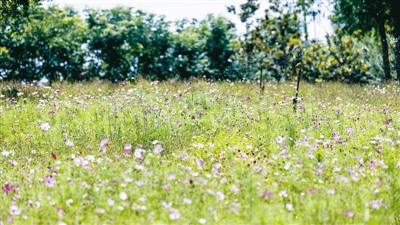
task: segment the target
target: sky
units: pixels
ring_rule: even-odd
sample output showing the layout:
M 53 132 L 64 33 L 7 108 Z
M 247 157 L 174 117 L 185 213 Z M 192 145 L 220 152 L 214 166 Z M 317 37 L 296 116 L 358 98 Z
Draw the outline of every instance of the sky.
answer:
M 81 11 L 86 7 L 100 9 L 108 9 L 117 6 L 123 6 L 132 7 L 135 9 L 140 9 L 146 12 L 158 15 L 165 15 L 166 19 L 170 21 L 173 21 L 185 18 L 189 19 L 194 18 L 199 19 L 197 20 L 205 19 L 207 14 L 221 15 L 229 19 L 236 24 L 238 34 L 243 34 L 246 30 L 245 25 L 241 23 L 238 16 L 227 12 L 226 6 L 234 5 L 239 12 L 239 5 L 245 3 L 247 0 L 113 0 L 53 0 L 50 2 L 43 2 L 45 6 L 54 4 L 62 7 L 67 5 Z M 315 21 L 311 21 L 311 17 L 308 26 L 310 39 L 317 39 L 324 40 L 325 34 L 333 32 L 328 18 L 329 12 L 326 2 L 319 7 L 322 13 L 318 15 Z M 267 7 L 268 0 L 259 0 L 260 8 L 254 18 L 259 18 L 263 16 L 264 9 Z M 323 4 L 325 0 L 320 0 Z M 286 0 L 290 2 L 294 0 Z

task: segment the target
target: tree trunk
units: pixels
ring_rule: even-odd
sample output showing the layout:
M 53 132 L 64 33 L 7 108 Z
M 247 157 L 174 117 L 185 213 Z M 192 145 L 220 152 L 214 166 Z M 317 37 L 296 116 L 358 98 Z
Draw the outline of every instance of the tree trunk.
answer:
M 397 76 L 397 80 L 400 81 L 400 14 L 398 11 L 400 8 L 400 1 L 398 0 L 392 0 L 390 1 L 391 7 L 391 15 L 393 19 L 394 23 L 394 27 L 393 34 L 396 41 L 395 47 L 395 51 L 396 63 L 395 68 Z
M 394 28 L 399 30 L 398 31 L 394 31 L 395 41 L 396 39 L 395 50 L 395 55 L 396 61 L 395 68 L 397 76 L 397 80 L 400 81 L 400 28 Z
M 303 26 L 305 38 L 306 43 L 308 43 L 308 36 L 307 21 L 307 12 L 305 4 L 305 0 L 302 3 L 303 19 Z
M 387 81 L 391 79 L 390 68 L 389 55 L 388 50 L 388 46 L 386 33 L 385 26 L 385 20 L 382 18 L 377 18 L 377 20 L 379 27 L 379 32 L 381 39 L 382 51 L 383 65 L 384 73 L 384 77 L 385 81 Z

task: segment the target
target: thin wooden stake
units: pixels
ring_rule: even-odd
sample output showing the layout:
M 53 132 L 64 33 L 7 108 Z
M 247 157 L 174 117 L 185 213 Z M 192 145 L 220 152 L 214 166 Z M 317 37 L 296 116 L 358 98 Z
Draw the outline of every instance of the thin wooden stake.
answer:
M 296 64 L 295 68 L 299 68 L 297 76 L 297 80 L 296 93 L 295 98 L 293 100 L 293 111 L 296 112 L 297 108 L 297 102 L 299 90 L 299 87 L 301 75 L 302 63 L 300 62 L 297 64 Z
M 260 72 L 260 85 L 261 93 L 263 94 L 264 93 L 264 89 L 263 74 L 263 68 L 261 65 Z

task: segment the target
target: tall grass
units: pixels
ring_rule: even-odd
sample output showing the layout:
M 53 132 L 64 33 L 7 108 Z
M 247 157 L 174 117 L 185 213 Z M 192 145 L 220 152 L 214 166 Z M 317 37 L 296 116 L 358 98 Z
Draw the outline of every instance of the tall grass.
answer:
M 303 84 L 299 92 L 298 111 L 293 113 L 292 104 L 296 83 L 265 84 L 265 92 L 261 93 L 257 84 L 195 81 L 189 82 L 149 82 L 141 80 L 136 83 L 113 84 L 101 83 L 79 84 L 56 84 L 51 88 L 14 84 L 1 84 L 0 113 L 0 185 L 2 189 L 0 196 L 0 219 L 1 223 L 32 224 L 54 223 L 67 224 L 145 224 L 150 223 L 205 224 L 310 224 L 339 224 L 370 223 L 388 224 L 398 222 L 399 174 L 400 115 L 399 111 L 400 89 L 398 84 L 354 86 L 335 83 Z

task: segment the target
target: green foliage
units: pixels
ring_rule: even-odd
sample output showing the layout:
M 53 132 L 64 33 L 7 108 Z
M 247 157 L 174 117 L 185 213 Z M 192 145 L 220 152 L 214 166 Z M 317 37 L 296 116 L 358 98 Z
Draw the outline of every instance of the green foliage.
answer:
M 40 8 L 32 8 L 30 12 L 29 22 L 26 18 L 9 18 L 2 23 L 0 46 L 3 46 L 1 65 L 1 75 L 2 79 L 25 81 L 40 80 L 43 76 L 51 80 L 58 80 L 61 78 L 73 80 L 78 80 L 84 63 L 85 53 L 82 48 L 82 44 L 86 42 L 86 32 L 87 28 L 78 15 L 77 12 L 70 8 L 60 9 L 56 7 L 49 7 L 48 9 Z
M 289 77 L 294 66 L 297 62 L 295 58 L 290 57 L 294 49 L 301 47 L 300 31 L 300 22 L 296 12 L 287 5 L 283 5 L 278 1 L 273 1 L 271 4 L 269 9 L 265 11 L 265 17 L 259 20 L 259 23 L 256 27 L 252 35 L 252 41 L 256 47 L 255 46 L 255 51 L 261 55 L 261 67 L 268 67 L 268 78 L 279 81 L 283 78 Z
M 165 80 L 175 78 L 184 80 L 193 77 L 202 77 L 213 80 L 265 79 L 278 82 L 290 79 L 295 72 L 295 65 L 302 60 L 304 67 L 301 74 L 309 82 L 329 81 L 358 82 L 378 82 L 384 80 L 388 67 L 389 63 L 393 64 L 397 54 L 396 43 L 390 34 L 379 42 L 376 33 L 382 34 L 381 26 L 368 32 L 358 29 L 349 33 L 358 26 L 350 26 L 342 14 L 354 8 L 362 13 L 372 9 L 374 5 L 362 6 L 363 0 L 355 2 L 336 2 L 336 14 L 331 18 L 344 31 L 327 37 L 327 43 L 302 41 L 301 19 L 316 12 L 312 12 L 311 7 L 314 1 L 300 1 L 293 3 L 275 0 L 270 2 L 262 18 L 252 18 L 259 7 L 258 1 L 249 1 L 241 5 L 241 10 L 238 15 L 248 28 L 244 38 L 236 36 L 234 24 L 225 18 L 209 15 L 203 20 L 183 20 L 175 22 L 175 30 L 171 29 L 172 22 L 166 21 L 164 17 L 129 8 L 118 7 L 107 10 L 85 9 L 83 20 L 74 9 L 51 7 L 47 9 L 31 6 L 28 18 L 20 17 L 8 17 L 0 23 L 0 76 L 1 80 L 38 81 L 44 77 L 52 82 L 61 80 L 74 81 L 85 81 L 100 79 L 116 82 L 133 79 L 140 76 L 150 80 Z M 379 12 L 386 18 L 393 14 L 386 2 L 379 5 L 390 11 Z M 385 43 L 389 44 L 389 50 L 381 57 L 376 56 L 381 53 Z M 389 22 L 383 29 L 389 32 L 394 31 Z M 228 11 L 236 13 L 235 7 L 228 7 Z M 383 64 L 386 55 L 387 62 Z
M 0 3 L 0 21 L 11 17 L 14 18 L 23 17 L 27 17 L 29 14 L 29 8 L 30 6 L 40 4 L 41 1 L 42 3 L 42 0 L 1 0 Z
M 387 30 L 388 30 L 386 25 L 392 24 L 392 15 L 390 15 L 391 5 L 389 0 L 348 0 L 335 0 L 334 3 L 335 9 L 334 14 L 331 18 L 331 20 L 336 27 L 346 33 L 351 34 L 356 31 L 361 31 L 368 35 L 368 32 L 375 29 L 379 32 L 382 51 L 381 53 L 385 80 L 389 80 L 392 78 L 390 70 L 389 53 L 388 47 Z M 400 52 L 396 53 L 400 55 Z
M 132 78 L 139 75 L 149 79 L 165 80 L 171 78 L 187 79 L 193 76 L 205 76 L 210 79 L 223 79 L 227 77 L 226 69 L 231 65 L 230 59 L 234 52 L 231 42 L 235 39 L 234 28 L 231 22 L 222 17 L 215 17 L 211 15 L 199 22 L 194 20 L 190 25 L 186 20 L 178 22 L 176 32 L 171 31 L 170 26 L 171 22 L 165 21 L 164 17 L 146 13 L 142 11 L 119 7 L 108 10 L 85 9 L 85 21 L 72 9 L 68 8 L 62 9 L 55 7 L 49 7 L 48 9 L 32 7 L 29 20 L 24 18 L 9 18 L 1 24 L 0 56 L 3 58 L 0 62 L 0 75 L 3 80 L 34 81 L 45 77 L 51 81 L 65 80 L 74 81 L 100 79 L 105 79 L 116 82 Z
M 369 73 L 369 66 L 364 57 L 368 54 L 365 46 L 361 48 L 355 44 L 355 39 L 349 36 L 340 37 L 335 35 L 327 35 L 327 46 L 317 42 L 311 44 L 309 48 L 305 49 L 303 60 L 303 75 L 309 82 L 319 82 L 323 80 L 330 81 L 342 81 L 348 83 L 352 83 L 367 82 L 371 80 L 376 80 L 380 77 L 375 77 L 374 74 Z
M 174 36 L 173 44 L 174 48 L 173 52 L 174 60 L 172 72 L 179 74 L 180 78 L 186 79 L 192 76 L 204 76 L 208 79 L 218 80 L 219 79 L 232 78 L 232 75 L 227 72 L 227 70 L 231 65 L 230 59 L 235 52 L 231 43 L 235 36 L 233 32 L 233 26 L 229 21 L 222 17 L 215 17 L 212 15 L 208 15 L 206 19 L 199 22 L 194 20 L 190 23 L 186 20 L 179 21 L 177 25 L 177 30 Z
M 330 18 L 334 26 L 341 29 L 341 31 L 351 35 L 354 31 L 361 30 L 366 34 L 374 28 L 377 28 L 380 21 L 384 21 L 388 19 L 390 10 L 389 9 L 388 1 L 376 0 L 333 0 L 334 8 L 334 14 Z

